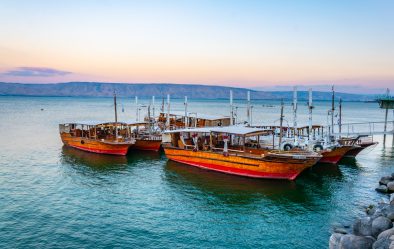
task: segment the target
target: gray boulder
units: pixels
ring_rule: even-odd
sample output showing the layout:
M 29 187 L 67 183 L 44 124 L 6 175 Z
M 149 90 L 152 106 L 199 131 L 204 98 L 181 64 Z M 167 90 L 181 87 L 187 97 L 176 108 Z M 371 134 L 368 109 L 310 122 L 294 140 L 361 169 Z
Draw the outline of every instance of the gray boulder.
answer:
M 389 249 L 391 242 L 392 241 L 388 238 L 383 238 L 379 239 L 375 242 L 374 243 L 372 247 L 374 249 Z
M 386 217 L 391 220 L 394 220 L 394 205 L 387 205 L 381 209 L 381 211 L 382 215 Z
M 388 191 L 388 187 L 385 185 L 378 185 L 380 186 L 375 189 L 377 192 L 383 193 L 387 193 Z
M 387 183 L 387 188 L 389 192 L 394 192 L 394 181 L 391 181 Z
M 394 205 L 394 194 L 390 194 L 389 204 L 390 203 L 392 205 Z
M 372 248 L 373 243 L 374 245 L 375 240 L 373 237 L 367 236 L 368 237 L 358 236 L 349 234 L 347 235 L 343 235 L 340 240 L 339 245 L 339 249 L 368 249 Z
M 370 217 L 364 217 L 366 218 L 357 219 L 353 226 L 353 231 L 355 235 L 362 236 L 372 236 L 372 223 L 373 219 Z
M 333 229 L 334 233 L 347 234 L 348 233 L 346 229 L 344 228 L 343 228 L 338 227 Z
M 384 238 L 389 239 L 390 239 L 391 236 L 394 235 L 394 228 L 392 228 L 387 230 L 386 230 L 379 234 L 377 238 L 379 240 Z
M 372 236 L 377 237 L 380 233 L 393 227 L 393 225 L 390 219 L 389 219 L 385 217 L 381 216 L 379 217 L 378 217 L 372 221 Z
M 343 235 L 344 234 L 339 233 L 335 233 L 331 235 L 329 241 L 329 249 L 340 249 L 339 246 L 340 240 Z
M 391 176 L 384 176 L 380 179 L 379 184 L 385 185 L 389 184 L 387 183 L 394 180 Z

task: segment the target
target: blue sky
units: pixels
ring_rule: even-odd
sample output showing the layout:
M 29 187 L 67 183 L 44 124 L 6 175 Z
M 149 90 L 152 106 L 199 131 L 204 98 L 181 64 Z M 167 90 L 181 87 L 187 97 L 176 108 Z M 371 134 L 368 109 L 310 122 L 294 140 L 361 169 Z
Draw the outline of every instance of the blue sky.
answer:
M 35 83 L 78 81 L 133 82 L 156 82 L 191 83 L 267 88 L 279 85 L 319 85 L 334 84 L 348 87 L 361 85 L 364 89 L 389 87 L 394 78 L 394 1 L 189 1 L 35 1 L 1 0 L 0 8 L 0 81 Z M 52 73 L 38 73 L 43 71 Z

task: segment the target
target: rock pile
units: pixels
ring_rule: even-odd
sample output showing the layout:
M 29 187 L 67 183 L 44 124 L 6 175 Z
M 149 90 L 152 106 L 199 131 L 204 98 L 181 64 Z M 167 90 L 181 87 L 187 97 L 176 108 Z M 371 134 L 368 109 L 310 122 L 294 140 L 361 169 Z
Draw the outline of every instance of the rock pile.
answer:
M 390 176 L 385 176 L 380 179 L 379 186 L 375 190 L 381 193 L 389 194 L 389 203 L 383 202 L 375 206 L 369 206 L 366 210 L 366 217 L 357 219 L 354 223 L 351 232 L 348 232 L 345 228 L 338 227 L 334 229 L 334 231 L 329 240 L 329 249 L 336 249 L 394 249 L 394 229 L 393 225 L 394 217 L 394 173 Z

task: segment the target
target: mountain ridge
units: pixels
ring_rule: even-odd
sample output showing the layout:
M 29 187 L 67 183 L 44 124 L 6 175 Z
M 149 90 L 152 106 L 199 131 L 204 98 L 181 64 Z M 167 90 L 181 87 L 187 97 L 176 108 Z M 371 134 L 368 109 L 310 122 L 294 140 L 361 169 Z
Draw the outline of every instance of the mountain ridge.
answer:
M 155 96 L 160 97 L 170 94 L 172 98 L 182 98 L 185 96 L 196 99 L 228 99 L 230 90 L 232 90 L 234 99 L 246 99 L 247 90 L 251 92 L 251 99 L 283 99 L 288 100 L 293 98 L 293 91 L 260 91 L 246 88 L 208 85 L 190 84 L 156 83 L 114 83 L 92 82 L 69 82 L 61 83 L 39 84 L 13 83 L 0 82 L 0 95 L 5 96 L 45 96 L 68 97 L 112 97 L 115 90 L 119 97 L 130 97 L 134 96 L 145 97 Z M 343 93 L 339 92 L 335 94 L 336 99 L 342 98 L 345 101 L 373 101 L 376 95 Z M 331 92 L 315 91 L 313 94 L 313 100 L 331 100 Z M 308 91 L 298 91 L 298 98 L 305 101 L 308 97 Z

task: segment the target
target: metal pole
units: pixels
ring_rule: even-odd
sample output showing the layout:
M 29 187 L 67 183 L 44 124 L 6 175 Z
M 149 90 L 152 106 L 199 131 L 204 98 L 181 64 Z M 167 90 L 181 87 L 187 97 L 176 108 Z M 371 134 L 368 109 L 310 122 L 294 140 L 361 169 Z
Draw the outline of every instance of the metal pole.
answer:
M 247 91 L 247 121 L 249 125 L 250 123 L 250 91 Z
M 294 142 L 295 146 L 298 146 L 298 132 L 297 115 L 297 88 L 295 85 L 293 93 L 293 120 L 294 138 Z
M 334 133 L 334 119 L 335 103 L 335 99 L 334 84 L 332 87 L 332 101 L 331 116 L 331 133 Z
M 231 89 L 230 91 L 230 115 L 231 119 L 230 121 L 230 125 L 234 125 L 234 117 L 233 102 L 233 93 Z
M 171 128 L 170 127 L 170 96 L 171 95 L 167 94 L 167 110 L 166 125 L 167 129 Z
M 117 139 L 118 135 L 117 124 L 118 120 L 117 115 L 117 104 L 116 97 L 116 93 L 114 90 L 114 104 L 115 120 L 115 139 Z
M 279 142 L 279 150 L 281 145 L 282 144 L 283 128 L 283 118 L 284 118 L 283 114 L 284 108 L 284 103 L 282 98 L 281 102 L 281 106 L 280 119 L 280 127 Z
M 188 101 L 187 96 L 185 96 L 184 105 L 185 109 L 184 120 L 184 127 L 188 127 Z
M 393 111 L 393 117 L 392 132 L 392 147 L 394 147 L 394 109 Z
M 338 123 L 339 131 L 339 135 L 341 138 L 342 126 L 342 98 L 340 98 L 339 101 L 339 118 Z
M 312 127 L 313 129 L 312 124 L 313 126 L 312 121 L 312 111 L 313 107 L 312 102 L 312 90 L 310 87 L 309 92 L 309 99 L 308 103 L 309 115 L 309 119 L 308 140 L 310 145 L 312 138 Z
M 384 131 L 383 140 L 383 145 L 385 148 L 386 136 L 387 127 L 388 111 L 388 106 L 386 106 L 385 115 Z M 390 92 L 390 91 L 387 87 L 386 92 L 386 96 L 388 99 Z
M 138 96 L 135 96 L 135 100 L 136 110 L 136 121 L 139 121 L 139 111 L 138 108 L 139 110 L 138 105 Z
M 116 93 L 114 90 L 114 109 L 115 119 L 115 123 L 117 123 L 117 104 L 116 97 Z
M 152 96 L 152 114 L 154 120 L 155 118 L 155 96 Z

